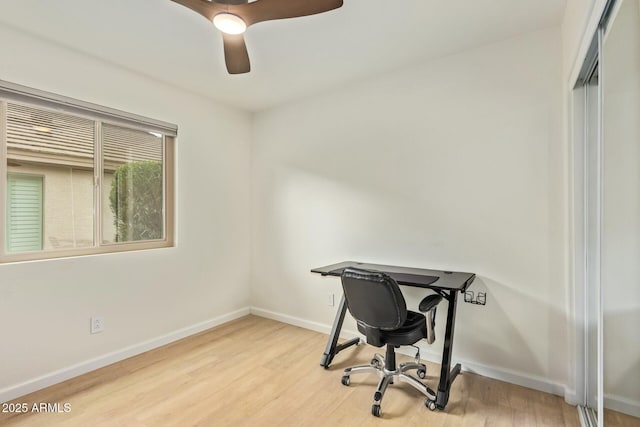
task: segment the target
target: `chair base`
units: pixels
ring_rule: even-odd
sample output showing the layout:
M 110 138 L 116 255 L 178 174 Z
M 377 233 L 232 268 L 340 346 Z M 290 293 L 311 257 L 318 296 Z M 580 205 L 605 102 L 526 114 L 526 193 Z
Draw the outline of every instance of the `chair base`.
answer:
M 435 410 L 435 403 L 436 393 L 419 379 L 407 373 L 408 371 L 415 370 L 420 378 L 426 377 L 426 365 L 419 362 L 419 358 L 414 362 L 401 363 L 396 369 L 395 364 L 395 356 L 394 347 L 389 345 L 387 348 L 387 359 L 377 352 L 369 365 L 363 365 L 347 368 L 343 371 L 342 384 L 346 386 L 350 385 L 350 377 L 352 374 L 365 373 L 376 373 L 381 377 L 374 395 L 372 410 L 372 414 L 377 417 L 381 416 L 381 403 L 387 388 L 389 384 L 393 384 L 396 379 L 403 382 L 407 383 L 424 395 L 426 398 L 424 404 L 431 410 Z

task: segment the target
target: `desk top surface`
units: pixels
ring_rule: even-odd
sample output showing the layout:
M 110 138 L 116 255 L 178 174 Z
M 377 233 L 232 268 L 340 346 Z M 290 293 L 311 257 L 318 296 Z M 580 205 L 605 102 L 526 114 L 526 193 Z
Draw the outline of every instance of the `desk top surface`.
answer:
M 324 276 L 340 276 L 345 268 L 350 267 L 383 272 L 395 279 L 399 284 L 409 286 L 438 289 L 459 291 L 464 292 L 475 279 L 475 273 L 455 272 L 407 267 L 373 264 L 349 261 L 339 263 L 312 269 L 311 272 L 320 274 Z

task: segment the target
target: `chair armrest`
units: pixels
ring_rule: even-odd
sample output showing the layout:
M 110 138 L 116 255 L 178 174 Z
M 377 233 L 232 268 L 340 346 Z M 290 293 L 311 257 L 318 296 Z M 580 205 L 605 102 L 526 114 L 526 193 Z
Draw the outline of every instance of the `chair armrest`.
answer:
M 425 313 L 433 309 L 434 308 L 442 301 L 443 297 L 441 295 L 435 294 L 431 294 L 433 295 L 429 295 L 422 300 L 419 305 L 419 310 L 420 312 Z

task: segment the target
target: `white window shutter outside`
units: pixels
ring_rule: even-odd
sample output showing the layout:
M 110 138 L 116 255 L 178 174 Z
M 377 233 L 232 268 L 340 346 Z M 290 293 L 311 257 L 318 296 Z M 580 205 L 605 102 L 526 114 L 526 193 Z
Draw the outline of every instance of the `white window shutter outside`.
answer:
M 21 252 L 42 250 L 43 230 L 43 177 L 15 174 L 9 174 L 7 182 L 7 252 Z

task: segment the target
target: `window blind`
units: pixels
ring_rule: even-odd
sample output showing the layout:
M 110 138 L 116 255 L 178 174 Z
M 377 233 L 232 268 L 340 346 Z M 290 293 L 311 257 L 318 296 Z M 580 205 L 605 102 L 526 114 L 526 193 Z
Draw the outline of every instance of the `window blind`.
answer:
M 100 120 L 148 131 L 161 133 L 173 137 L 177 136 L 177 126 L 169 123 L 137 115 L 55 94 L 0 80 L 0 97 L 10 101 L 26 103 L 38 107 L 48 108 L 75 115 L 87 116 L 93 119 Z
M 8 159 L 23 160 L 33 159 L 41 162 L 45 157 L 56 160 L 51 163 L 62 163 L 66 161 L 71 165 L 78 166 L 93 167 L 95 130 L 95 125 L 92 120 L 11 103 L 7 103 L 7 111 L 6 130 Z

